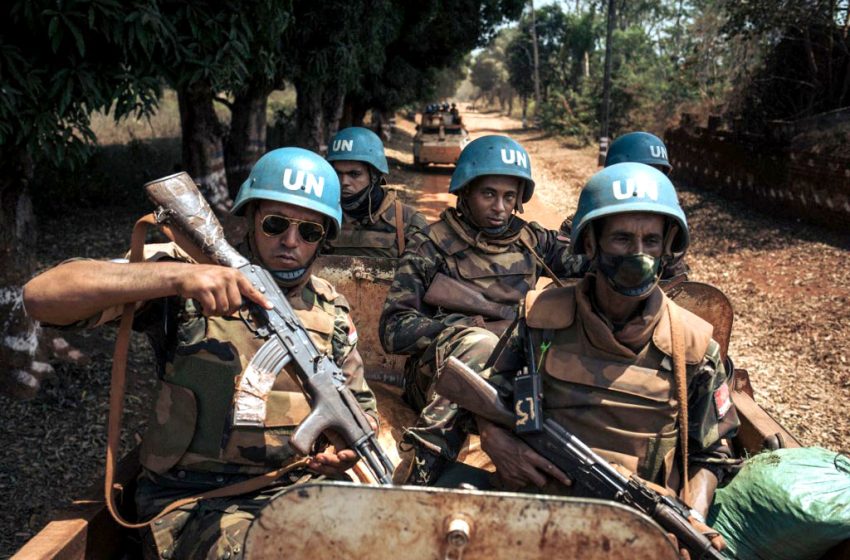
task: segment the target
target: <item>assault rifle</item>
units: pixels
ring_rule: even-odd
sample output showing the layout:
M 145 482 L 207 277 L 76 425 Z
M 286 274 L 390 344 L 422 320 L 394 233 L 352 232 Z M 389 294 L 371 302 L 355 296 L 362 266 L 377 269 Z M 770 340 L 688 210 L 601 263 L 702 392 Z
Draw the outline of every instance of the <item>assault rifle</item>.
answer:
M 271 388 L 274 379 L 287 363 L 294 361 L 296 376 L 311 405 L 311 411 L 290 437 L 289 444 L 300 455 L 308 456 L 316 439 L 326 430 L 334 430 L 361 457 L 376 480 L 384 484 L 391 484 L 392 463 L 381 447 L 354 395 L 346 385 L 343 373 L 330 357 L 319 352 L 271 274 L 260 266 L 251 263 L 226 241 L 221 225 L 191 178 L 183 172 L 146 184 L 145 189 L 150 199 L 159 206 L 156 212 L 157 222 L 173 224 L 197 246 L 212 263 L 238 269 L 274 306 L 268 310 L 252 305 L 252 315 L 259 324 L 256 334 L 269 339 L 251 362 L 259 372 L 258 385 L 249 394 Z M 265 400 L 256 403 L 232 414 L 232 425 L 261 425 L 265 414 Z
M 689 523 L 690 508 L 678 499 L 663 495 L 650 488 L 635 476 L 627 478 L 570 432 L 552 420 L 544 417 L 541 432 L 521 432 L 518 437 L 571 478 L 576 486 L 577 495 L 616 501 L 630 506 L 654 519 L 664 529 L 675 536 L 682 547 L 688 550 L 693 560 L 710 559 L 722 560 L 728 558 L 712 547 L 710 540 Z M 437 393 L 475 414 L 500 425 L 514 429 L 516 417 L 502 402 L 495 388 L 455 357 L 450 357 L 443 366 L 434 387 Z
M 490 301 L 477 289 L 464 282 L 450 277 L 442 273 L 437 273 L 434 277 L 423 297 L 423 302 L 436 307 L 441 307 L 448 310 L 471 315 L 481 315 L 492 320 L 513 321 L 517 315 L 515 307 Z

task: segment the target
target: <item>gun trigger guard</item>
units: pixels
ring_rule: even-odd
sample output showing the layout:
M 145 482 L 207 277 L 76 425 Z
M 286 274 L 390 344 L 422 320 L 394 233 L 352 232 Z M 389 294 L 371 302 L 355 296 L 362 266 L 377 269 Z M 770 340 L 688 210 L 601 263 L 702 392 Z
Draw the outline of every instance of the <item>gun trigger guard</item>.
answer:
M 251 313 L 249 305 L 244 305 L 238 310 L 239 316 L 242 321 L 250 331 L 259 337 L 264 339 L 269 337 L 271 333 L 270 333 L 269 329 L 264 326 L 258 326 L 255 322 L 251 320 Z

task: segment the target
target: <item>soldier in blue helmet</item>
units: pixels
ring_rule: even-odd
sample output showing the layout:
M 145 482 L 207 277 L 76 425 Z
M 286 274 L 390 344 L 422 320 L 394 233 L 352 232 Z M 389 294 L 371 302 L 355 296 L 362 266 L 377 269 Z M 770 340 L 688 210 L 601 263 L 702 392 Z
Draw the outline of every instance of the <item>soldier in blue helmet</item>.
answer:
M 146 245 L 144 263 L 85 260 L 68 261 L 32 279 L 23 290 L 28 313 L 37 320 L 64 328 L 99 326 L 116 320 L 124 304 L 139 301 L 133 327 L 149 335 L 156 356 L 159 393 L 152 406 L 150 423 L 141 447 L 140 460 L 143 467 L 136 494 L 139 519 L 150 519 L 173 501 L 232 484 L 284 467 L 298 459 L 287 444 L 289 435 L 310 409 L 304 395 L 290 374 L 278 375 L 261 397 L 266 406 L 262 426 L 243 427 L 228 423 L 232 406 L 243 386 L 260 387 L 246 382 L 257 368 L 248 362 L 265 341 L 256 336 L 250 311 L 242 306 L 246 299 L 267 307 L 267 300 L 234 268 L 196 263 L 177 245 L 170 243 Z M 349 305 L 331 284 L 310 274 L 311 265 L 325 240 L 336 236 L 340 230 L 339 183 L 333 168 L 317 154 L 298 148 L 283 148 L 269 152 L 258 161 L 238 193 L 232 212 L 248 218 L 248 234 L 238 249 L 245 256 L 272 272 L 319 350 L 333 356 L 362 407 L 374 416 L 375 399 L 363 377 L 363 364 L 356 347 L 357 334 L 348 313 Z M 256 513 L 283 486 L 321 476 L 340 477 L 358 458 L 352 449 L 320 449 L 308 464 L 265 489 L 238 496 L 203 500 L 164 515 L 144 532 L 147 558 L 240 558 L 246 532 Z
M 609 167 L 616 164 L 629 162 L 647 164 L 668 176 L 672 170 L 672 166 L 669 161 L 667 148 L 663 141 L 653 134 L 642 131 L 635 131 L 623 135 L 614 140 L 609 148 L 606 158 L 604 167 Z M 689 268 L 682 258 L 678 258 L 672 263 L 665 267 L 662 272 L 662 284 L 666 285 L 673 281 L 686 280 Z M 566 236 L 571 234 L 573 218 L 568 218 L 562 224 L 560 229 Z
M 658 285 L 663 267 L 681 256 L 689 245 L 689 228 L 674 187 L 664 174 L 644 164 L 622 163 L 609 166 L 590 179 L 581 192 L 572 235 L 572 250 L 592 260 L 591 271 L 575 286 L 530 292 L 525 296 L 527 331 L 514 331 L 491 370 L 483 372 L 506 400 L 512 401 L 515 375 L 530 359 L 538 363 L 543 386 L 542 405 L 549 418 L 564 425 L 603 457 L 650 482 L 679 494 L 693 508 L 693 519 L 704 518 L 717 485 L 736 462 L 728 445 L 740 422 L 730 397 L 726 373 L 711 325 L 668 299 Z M 544 492 L 569 494 L 561 472 L 504 429 L 478 418 L 483 448 L 493 460 L 501 487 L 512 490 L 545 488 Z M 527 354 L 529 348 L 539 349 L 534 357 Z M 710 533 L 703 522 L 697 526 Z
M 444 467 L 456 459 L 467 434 L 465 426 L 454 423 L 456 406 L 434 395 L 431 387 L 434 376 L 446 359 L 453 355 L 476 369 L 481 369 L 517 310 L 518 304 L 543 275 L 562 278 L 581 275 L 585 259 L 571 254 L 567 242 L 535 222 L 528 223 L 516 215 L 533 195 L 534 185 L 529 155 L 520 144 L 505 136 L 491 135 L 476 139 L 462 151 L 451 179 L 449 191 L 457 196 L 456 208 L 447 208 L 428 230 L 415 233 L 399 265 L 382 313 L 379 328 L 382 345 L 388 353 L 409 355 L 405 370 L 405 399 L 420 415 L 417 425 L 406 431 L 403 445 L 413 447 L 414 457 L 405 478 L 407 484 L 434 485 Z
M 642 131 L 636 131 L 619 136 L 610 146 L 606 158 L 604 168 L 619 163 L 634 162 L 649 165 L 668 175 L 672 169 L 665 144 L 661 139 L 650 133 Z
M 407 239 L 413 231 L 427 228 L 427 222 L 422 214 L 400 200 L 397 191 L 386 187 L 386 177 L 389 171 L 383 144 L 375 133 L 363 127 L 350 127 L 339 131 L 331 141 L 327 158 L 337 173 L 341 186 L 342 226 L 338 236 L 328 242 L 327 251 L 340 255 L 393 258 L 398 258 L 403 253 Z

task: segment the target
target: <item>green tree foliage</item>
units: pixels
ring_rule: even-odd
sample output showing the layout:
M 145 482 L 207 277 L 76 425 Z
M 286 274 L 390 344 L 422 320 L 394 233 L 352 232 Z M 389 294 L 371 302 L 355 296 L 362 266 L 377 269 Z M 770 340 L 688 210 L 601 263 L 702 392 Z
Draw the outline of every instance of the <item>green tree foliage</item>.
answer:
M 472 49 L 486 45 L 492 37 L 498 25 L 519 18 L 523 5 L 523 0 L 432 0 L 420 2 L 408 2 L 397 0 L 393 3 L 393 16 L 389 31 L 383 38 L 387 56 L 379 72 L 362 74 L 358 87 L 348 93 L 347 107 L 354 117 L 348 122 L 356 124 L 368 108 L 375 108 L 381 111 L 391 111 L 411 103 L 432 100 L 437 94 L 440 74 L 448 69 L 460 70 L 465 64 L 466 57 Z
M 791 120 L 844 107 L 850 104 L 850 3 L 831 0 L 769 0 L 757 6 L 747 2 L 724 2 L 721 7 L 726 19 L 722 29 L 730 40 L 745 38 L 755 46 L 760 55 L 759 62 L 745 79 L 737 81 L 729 103 L 732 109 L 743 114 L 751 127 L 759 127 L 766 121 L 776 119 Z
M 143 0 L 121 4 L 111 0 L 73 1 L 55 1 L 22 0 L 7 4 L 7 13 L 0 23 L 0 146 L 6 164 L 23 154 L 34 164 L 79 163 L 88 152 L 94 137 L 89 126 L 89 116 L 92 111 L 113 109 L 116 117 L 146 113 L 155 107 L 160 85 L 158 70 L 151 63 L 140 63 L 129 69 L 130 60 L 140 60 L 156 51 L 161 37 L 172 35 L 173 27 L 154 1 Z
M 156 47 L 157 38 L 169 32 L 170 26 L 153 2 L 139 1 L 122 4 L 109 0 L 75 0 L 57 1 L 22 0 L 6 3 L 7 10 L 0 22 L 0 295 L 0 339 L 0 391 L 21 396 L 32 396 L 39 383 L 38 371 L 31 367 L 37 344 L 37 328 L 24 314 L 20 297 L 22 284 L 31 275 L 35 265 L 35 223 L 28 190 L 35 167 L 78 166 L 87 155 L 94 137 L 90 127 L 89 114 L 95 110 L 113 110 L 116 116 L 145 113 L 154 107 L 160 83 L 152 64 L 142 64 L 131 69 L 129 62 L 136 54 L 151 53 Z M 140 17 L 127 17 L 128 8 Z

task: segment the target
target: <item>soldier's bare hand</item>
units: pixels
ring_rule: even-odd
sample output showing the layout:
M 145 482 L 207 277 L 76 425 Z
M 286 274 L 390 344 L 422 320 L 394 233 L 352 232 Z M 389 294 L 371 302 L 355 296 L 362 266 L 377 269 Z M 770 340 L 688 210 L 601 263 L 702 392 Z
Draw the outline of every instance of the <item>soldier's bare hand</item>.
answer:
M 185 298 L 192 298 L 201 305 L 204 316 L 227 316 L 237 311 L 242 305 L 244 297 L 253 301 L 267 309 L 271 309 L 271 304 L 250 282 L 246 277 L 237 270 L 227 267 L 215 265 L 199 265 L 182 266 L 174 281 L 177 294 Z
M 567 486 L 572 484 L 572 480 L 552 463 L 537 453 L 527 445 L 508 431 L 486 420 L 479 418 L 478 423 L 481 439 L 482 449 L 489 455 L 497 469 L 496 474 L 499 481 L 506 490 L 516 490 L 532 484 L 538 487 L 544 487 L 549 477 Z
M 343 439 L 337 434 L 333 432 L 326 432 L 325 435 L 331 443 L 326 449 L 310 458 L 307 467 L 311 470 L 319 474 L 332 477 L 337 477 L 342 476 L 345 472 L 353 467 L 358 461 L 359 457 L 354 450 L 348 449 Z M 374 420 L 367 415 L 371 425 Z

